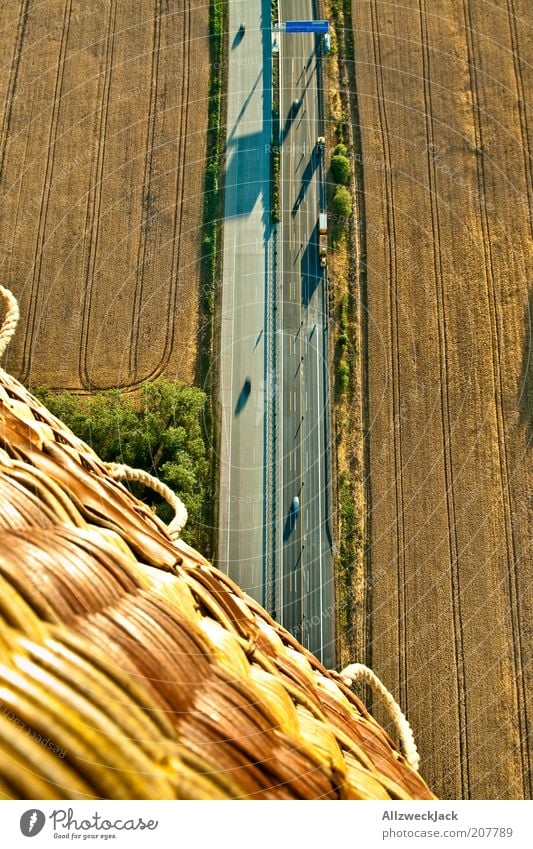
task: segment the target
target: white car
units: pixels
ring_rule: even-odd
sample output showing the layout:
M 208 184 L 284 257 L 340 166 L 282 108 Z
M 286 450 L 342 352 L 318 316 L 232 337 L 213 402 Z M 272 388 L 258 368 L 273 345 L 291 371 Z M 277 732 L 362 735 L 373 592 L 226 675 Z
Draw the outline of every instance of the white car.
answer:
M 292 504 L 292 508 L 293 518 L 295 522 L 298 517 L 300 509 L 300 507 L 299 496 L 295 496 L 293 499 Z

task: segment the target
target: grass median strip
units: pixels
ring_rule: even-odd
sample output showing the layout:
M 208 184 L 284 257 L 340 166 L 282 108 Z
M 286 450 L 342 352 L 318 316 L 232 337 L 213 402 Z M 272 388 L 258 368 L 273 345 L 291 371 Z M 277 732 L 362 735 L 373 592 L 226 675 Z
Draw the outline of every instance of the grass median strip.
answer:
M 362 323 L 365 317 L 361 313 L 363 274 L 364 208 L 359 134 L 357 124 L 356 92 L 353 77 L 354 48 L 351 30 L 351 8 L 348 0 L 331 0 L 325 3 L 324 16 L 329 17 L 331 25 L 331 50 L 323 55 L 327 143 L 332 154 L 327 174 L 328 218 L 331 223 L 331 248 L 328 265 L 331 312 L 335 319 L 332 335 L 334 371 L 333 414 L 336 452 L 333 461 L 336 508 L 334 530 L 338 542 L 335 568 L 337 613 L 338 655 L 341 663 L 353 656 L 365 657 L 367 576 L 365 569 L 365 547 L 366 519 L 363 448 L 364 420 Z

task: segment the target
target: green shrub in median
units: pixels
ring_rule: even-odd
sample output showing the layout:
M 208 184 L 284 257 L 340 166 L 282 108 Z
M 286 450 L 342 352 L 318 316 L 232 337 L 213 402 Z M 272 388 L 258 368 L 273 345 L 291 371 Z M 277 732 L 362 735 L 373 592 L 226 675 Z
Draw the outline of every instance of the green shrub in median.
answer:
M 341 117 L 337 122 L 335 133 L 339 144 L 343 144 L 348 135 L 347 126 L 347 121 L 344 111 Z
M 338 389 L 340 396 L 344 395 L 348 388 L 350 377 L 350 368 L 348 363 L 344 357 L 341 357 L 338 364 L 337 376 L 338 384 Z
M 345 157 L 347 157 L 348 153 L 348 149 L 347 146 L 343 143 L 338 143 L 334 149 L 333 154 L 335 156 L 339 155 Z
M 346 220 L 351 216 L 353 205 L 351 194 L 345 186 L 337 186 L 334 193 L 332 201 L 332 210 L 338 221 L 339 220 Z
M 332 156 L 331 163 L 331 171 L 335 182 L 344 185 L 348 184 L 351 174 L 351 164 L 347 156 L 340 154 Z

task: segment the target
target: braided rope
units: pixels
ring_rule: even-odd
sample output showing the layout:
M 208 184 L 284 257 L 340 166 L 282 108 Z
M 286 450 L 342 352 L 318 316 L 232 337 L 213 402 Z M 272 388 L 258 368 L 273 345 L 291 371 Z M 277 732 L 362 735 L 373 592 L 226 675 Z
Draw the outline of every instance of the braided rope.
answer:
M 369 667 L 359 663 L 349 664 L 339 675 L 346 685 L 350 687 L 357 682 L 363 682 L 369 685 L 374 693 L 381 697 L 397 729 L 402 745 L 404 754 L 409 765 L 418 772 L 420 761 L 420 756 L 417 749 L 411 727 L 397 702 L 381 681 Z
M 0 285 L 0 294 L 4 299 L 7 305 L 5 318 L 0 329 L 0 358 L 2 357 L 8 345 L 10 340 L 14 333 L 19 319 L 19 311 L 18 302 L 10 290 Z
M 187 522 L 188 514 L 186 509 L 183 503 L 169 487 L 160 480 L 143 470 L 138 469 L 134 469 L 126 465 L 114 463 L 104 463 L 105 467 L 113 479 L 118 481 L 125 480 L 142 483 L 152 489 L 164 498 L 174 511 L 175 515 L 167 527 L 169 534 L 173 540 L 178 539 L 181 531 Z
M 174 510 L 175 515 L 168 527 L 168 531 L 172 539 L 176 540 L 186 523 L 188 516 L 186 508 L 181 501 L 170 488 L 158 479 L 143 470 L 134 469 L 122 464 L 106 463 L 105 466 L 113 479 L 118 480 L 126 480 L 143 483 L 161 495 Z M 10 290 L 0 285 L 0 294 L 6 302 L 7 307 L 5 317 L 0 330 L 0 359 L 5 351 L 16 328 L 20 314 L 17 300 Z

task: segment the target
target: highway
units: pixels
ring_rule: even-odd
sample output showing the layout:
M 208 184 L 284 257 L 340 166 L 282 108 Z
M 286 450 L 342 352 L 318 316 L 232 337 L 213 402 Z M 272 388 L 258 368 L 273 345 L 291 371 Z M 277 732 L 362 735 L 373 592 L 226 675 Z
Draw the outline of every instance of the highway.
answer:
M 333 566 L 328 520 L 327 403 L 325 276 L 318 259 L 318 215 L 321 205 L 322 162 L 315 143 L 320 132 L 315 36 L 280 34 L 281 220 L 277 235 L 277 277 L 273 266 L 274 236 L 270 221 L 270 152 L 272 120 L 270 3 L 246 1 L 229 5 L 228 95 L 220 364 L 221 437 L 220 441 L 219 538 L 217 564 L 247 592 L 271 610 L 281 622 L 328 666 L 335 665 Z M 310 2 L 292 0 L 281 5 L 281 20 L 313 17 Z M 297 515 L 292 508 L 295 496 L 300 500 Z M 245 33 L 238 33 L 241 20 L 246 22 Z M 297 110 L 292 109 L 293 99 L 300 101 Z
M 271 124 L 271 59 L 270 4 L 265 0 L 259 5 L 251 0 L 229 5 L 229 22 L 227 127 L 220 360 L 220 398 L 221 412 L 218 566 L 260 603 L 265 603 L 265 528 L 266 492 L 265 439 L 266 353 L 268 329 L 266 309 L 271 235 L 269 200 Z M 246 32 L 239 33 L 240 21 L 246 22 Z M 249 379 L 251 389 L 247 394 L 245 381 Z
M 328 518 L 327 391 L 327 343 L 325 275 L 318 258 L 318 216 L 325 203 L 321 195 L 322 160 L 315 141 L 322 132 L 320 123 L 315 35 L 281 33 L 280 38 L 280 112 L 282 135 L 281 163 L 282 255 L 283 305 L 280 398 L 281 416 L 282 496 L 280 500 L 279 532 L 282 551 L 282 623 L 328 666 L 335 664 L 333 562 Z M 280 20 L 312 19 L 312 4 L 303 0 L 285 0 L 280 7 Z M 291 507 L 295 495 L 299 498 L 300 512 L 296 519 Z M 297 110 L 293 105 L 294 100 L 300 101 Z

